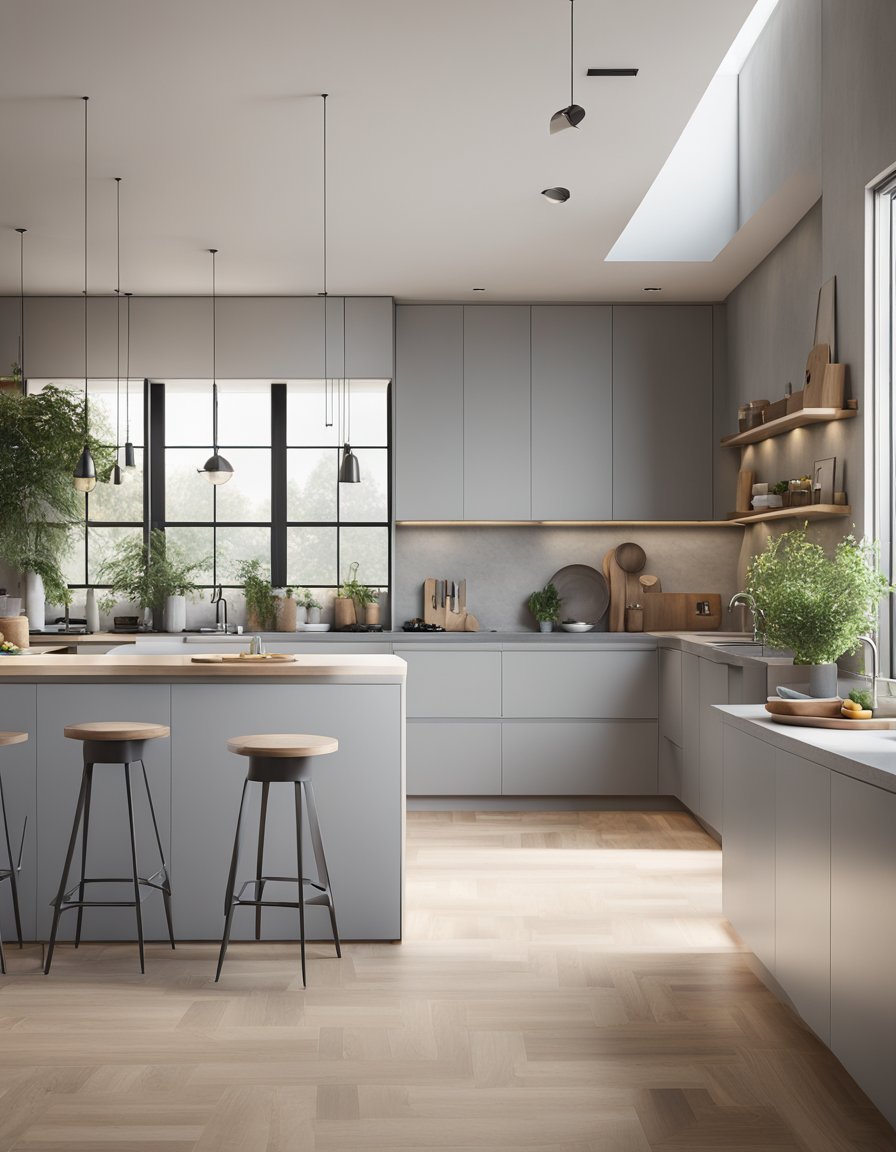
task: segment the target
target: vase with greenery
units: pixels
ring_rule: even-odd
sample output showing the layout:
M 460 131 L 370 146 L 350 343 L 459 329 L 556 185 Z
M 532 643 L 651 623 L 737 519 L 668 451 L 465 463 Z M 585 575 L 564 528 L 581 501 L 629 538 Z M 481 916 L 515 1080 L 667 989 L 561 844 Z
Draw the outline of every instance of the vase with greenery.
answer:
M 209 558 L 205 557 L 192 561 L 179 546 L 169 541 L 162 529 L 153 529 L 146 541 L 142 535 L 127 536 L 119 542 L 110 558 L 103 563 L 99 570 L 99 582 L 109 585 L 109 594 L 102 599 L 101 606 L 104 611 L 109 612 L 117 600 L 128 600 L 152 611 L 154 628 L 161 629 L 166 602 L 172 597 L 186 597 L 199 592 L 194 578 L 209 566 Z
M 271 631 L 275 629 L 276 615 L 276 601 L 271 582 L 264 574 L 261 562 L 256 559 L 241 562 L 237 569 L 237 579 L 244 589 L 247 619 L 246 626 L 249 631 Z
M 350 626 L 356 623 L 364 610 L 369 605 L 376 604 L 378 592 L 368 586 L 361 583 L 358 578 L 359 562 L 352 562 L 349 567 L 348 576 L 341 584 L 338 591 L 335 604 L 336 628 Z
M 820 545 L 809 540 L 805 526 L 769 539 L 764 552 L 753 557 L 748 568 L 745 590 L 753 597 L 766 642 L 773 648 L 793 650 L 795 665 L 833 666 L 834 690 L 824 694 L 836 696 L 836 660 L 859 650 L 861 637 L 876 631 L 878 606 L 881 599 L 893 590 L 879 569 L 879 543 L 846 535 L 830 557 Z M 830 670 L 826 676 L 830 687 Z
M 70 603 L 71 597 L 61 566 L 71 547 L 74 528 L 84 524 L 84 496 L 75 490 L 71 478 L 84 446 L 84 396 L 49 385 L 36 394 L 23 395 L 18 391 L 0 391 L 0 561 L 21 572 L 33 572 L 41 576 L 47 600 L 54 604 Z M 100 481 L 107 479 L 115 462 L 114 446 L 101 442 L 93 429 L 87 438 Z
M 306 611 L 307 615 L 307 623 L 316 624 L 320 623 L 320 613 L 323 605 L 316 598 L 306 587 L 299 590 L 297 601 L 298 605 Z
M 528 609 L 539 623 L 541 632 L 551 632 L 554 623 L 560 620 L 561 601 L 554 583 L 548 583 L 542 590 L 533 592 L 527 602 Z
M 298 606 L 292 587 L 286 587 L 282 590 L 282 594 L 275 595 L 276 621 L 276 631 L 281 632 L 295 632 L 297 624 L 297 610 Z

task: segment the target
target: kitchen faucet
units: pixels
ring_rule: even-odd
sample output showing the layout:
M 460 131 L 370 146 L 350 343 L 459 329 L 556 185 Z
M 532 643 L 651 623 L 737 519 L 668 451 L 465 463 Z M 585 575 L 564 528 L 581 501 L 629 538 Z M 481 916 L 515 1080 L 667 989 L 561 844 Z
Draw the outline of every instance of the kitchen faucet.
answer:
M 878 689 L 879 667 L 879 650 L 876 642 L 871 635 L 862 635 L 858 639 L 869 646 L 871 650 L 872 656 L 871 690 L 872 702 L 871 706 L 873 710 L 878 708 Z
M 212 603 L 215 604 L 216 612 L 216 630 L 227 633 L 227 603 L 223 596 L 223 586 L 219 584 L 213 591 Z
M 749 593 L 740 590 L 732 596 L 728 605 L 729 614 L 736 605 L 744 605 L 750 609 L 753 619 L 753 640 L 757 643 L 763 642 L 762 629 L 765 623 L 764 613 L 756 605 L 755 598 Z

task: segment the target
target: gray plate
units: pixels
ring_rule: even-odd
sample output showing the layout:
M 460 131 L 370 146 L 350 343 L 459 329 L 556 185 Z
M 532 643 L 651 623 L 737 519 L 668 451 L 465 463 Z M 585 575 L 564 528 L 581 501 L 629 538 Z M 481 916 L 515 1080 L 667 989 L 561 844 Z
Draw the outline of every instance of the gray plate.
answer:
M 601 572 L 587 565 L 575 564 L 562 568 L 551 577 L 551 581 L 556 587 L 561 600 L 561 620 L 571 620 L 599 625 L 609 606 L 609 591 L 606 580 Z

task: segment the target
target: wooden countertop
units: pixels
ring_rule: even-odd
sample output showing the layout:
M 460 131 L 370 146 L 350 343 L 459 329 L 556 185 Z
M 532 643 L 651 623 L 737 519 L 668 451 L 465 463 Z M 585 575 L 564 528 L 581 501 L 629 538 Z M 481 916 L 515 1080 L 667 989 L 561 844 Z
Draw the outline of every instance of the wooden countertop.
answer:
M 193 663 L 191 657 L 208 654 L 192 649 L 187 655 L 72 655 L 45 653 L 0 658 L 0 682 L 82 682 L 86 681 L 149 682 L 195 680 L 209 681 L 234 680 L 249 682 L 276 680 L 285 681 L 401 683 L 406 679 L 406 663 L 401 658 L 389 655 L 346 654 L 298 655 L 294 662 L 224 663 Z

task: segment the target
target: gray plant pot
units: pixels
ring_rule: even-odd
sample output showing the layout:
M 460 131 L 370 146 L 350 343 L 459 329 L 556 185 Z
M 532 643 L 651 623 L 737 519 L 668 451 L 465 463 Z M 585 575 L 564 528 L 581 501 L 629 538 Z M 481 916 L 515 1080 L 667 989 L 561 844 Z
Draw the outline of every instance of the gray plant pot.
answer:
M 553 628 L 553 621 L 539 621 L 539 626 L 540 632 L 544 633 L 548 633 L 552 632 Z
M 809 665 L 809 695 L 816 698 L 831 698 L 837 696 L 838 667 L 836 663 L 822 663 L 824 664 Z

